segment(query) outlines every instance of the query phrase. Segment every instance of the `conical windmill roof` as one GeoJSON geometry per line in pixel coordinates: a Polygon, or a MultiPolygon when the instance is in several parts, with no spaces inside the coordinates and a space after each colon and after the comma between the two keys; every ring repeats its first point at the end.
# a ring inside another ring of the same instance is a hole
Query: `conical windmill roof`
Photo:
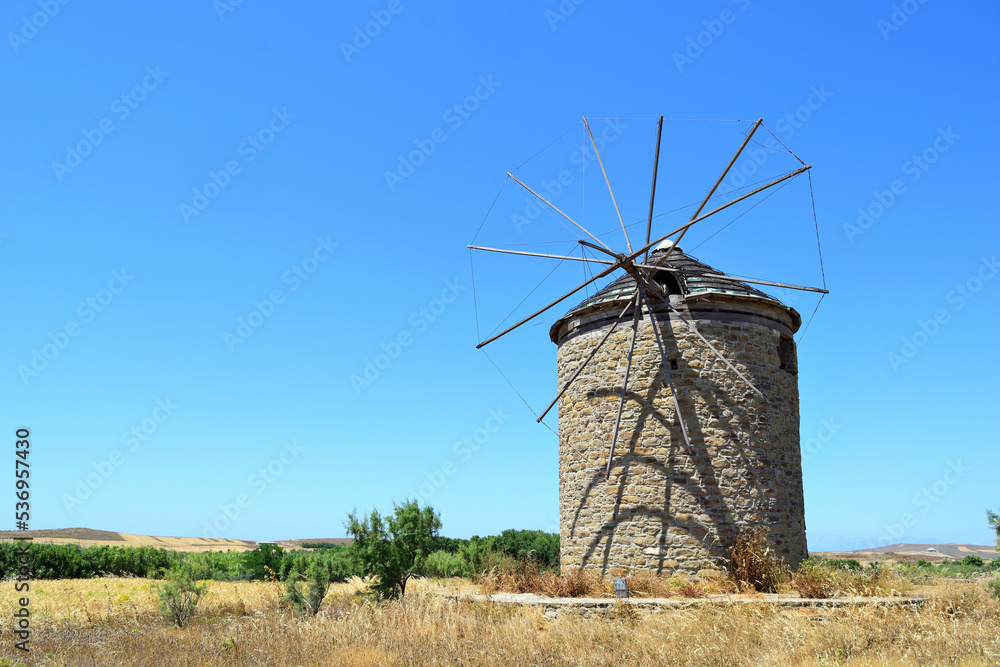
{"type": "MultiPolygon", "coordinates": [[[[784,311],[790,316],[793,332],[801,325],[801,318],[797,311],[777,299],[686,254],[678,247],[668,253],[669,241],[652,251],[645,265],[662,266],[664,270],[655,274],[656,281],[666,286],[671,294],[678,294],[685,300],[752,301],[784,311]]],[[[553,324],[550,330],[551,341],[559,343],[559,330],[568,320],[613,307],[617,304],[624,304],[635,296],[636,288],[635,279],[627,272],[596,293],[583,300],[553,324]]]]}

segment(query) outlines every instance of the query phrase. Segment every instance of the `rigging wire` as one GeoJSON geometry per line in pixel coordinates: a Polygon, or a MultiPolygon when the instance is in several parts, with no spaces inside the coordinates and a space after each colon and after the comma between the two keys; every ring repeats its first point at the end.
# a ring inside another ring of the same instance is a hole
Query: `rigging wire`
{"type": "MultiPolygon", "coordinates": [[[[518,396],[533,415],[538,419],[538,414],[531,406],[520,392],[516,388],[484,349],[480,348],[483,353],[501,376],[518,396]]],[[[558,437],[558,433],[542,420],[542,424],[558,437]]]]}
{"type": "Polygon", "coordinates": [[[755,144],[766,150],[777,152],[786,152],[790,154],[790,151],[783,151],[777,148],[770,146],[768,146],[760,142],[755,139],[751,139],[751,143],[755,144]]]}
{"type": "Polygon", "coordinates": [[[473,251],[471,248],[469,248],[471,280],[473,292],[474,308],[476,324],[476,328],[477,342],[482,340],[480,330],[480,321],[478,310],[477,296],[475,278],[473,251]]]}
{"type": "MultiPolygon", "coordinates": [[[[571,243],[576,243],[580,234],[576,232],[578,238],[553,241],[542,241],[507,244],[496,244],[496,247],[501,248],[540,245],[549,245],[571,243]]],[[[716,199],[727,196],[769,181],[774,179],[766,178],[758,181],[713,195],[710,200],[716,199]]],[[[695,206],[702,202],[699,200],[653,216],[654,219],[675,213],[695,206]]],[[[603,232],[595,233],[596,237],[604,237],[617,233],[621,227],[615,227],[603,232]]],[[[648,217],[626,224],[626,228],[648,223],[648,217]]],[[[785,172],[784,176],[792,172],[785,172]]],[[[574,231],[566,227],[572,233],[574,231]]]]}
{"type": "Polygon", "coordinates": [[[583,122],[579,121],[571,127],[533,155],[516,167],[511,171],[516,171],[539,155],[567,134],[575,129],[575,128],[583,122]]]}
{"type": "MultiPolygon", "coordinates": [[[[827,286],[825,278],[825,272],[818,225],[818,218],[816,210],[814,191],[810,171],[809,176],[810,195],[814,220],[814,225],[816,233],[817,247],[820,265],[822,282],[825,290],[827,286]]],[[[826,294],[822,294],[800,335],[798,343],[800,345],[802,341],[826,294]]]]}
{"type": "Polygon", "coordinates": [[[490,336],[497,331],[532,294],[539,289],[544,282],[558,269],[565,260],[566,259],[561,259],[545,277],[528,293],[494,329],[490,332],[490,336]]]}
{"type": "Polygon", "coordinates": [[[581,154],[583,158],[583,163],[581,171],[581,225],[586,225],[585,208],[586,182],[585,180],[587,161],[588,163],[586,152],[586,127],[585,125],[581,134],[581,154]]]}
{"type": "MultiPolygon", "coordinates": [[[[738,119],[709,119],[687,118],[663,118],[664,121],[704,122],[737,122],[741,123],[754,121],[738,119]]],[[[638,118],[623,118],[617,117],[613,118],[609,117],[591,117],[590,120],[619,120],[642,121],[657,121],[660,117],[638,118]]]]}
{"type": "MultiPolygon", "coordinates": [[[[593,272],[590,262],[583,262],[585,275],[585,280],[593,280],[593,272]],[[589,269],[589,277],[587,275],[589,269]]],[[[587,259],[587,247],[581,244],[582,256],[587,259]]],[[[590,294],[590,287],[589,284],[586,290],[588,298],[590,294]]],[[[597,286],[594,284],[594,291],[595,295],[599,291],[597,286]]],[[[593,253],[589,253],[595,260],[597,256],[593,253]]]]}
{"type": "Polygon", "coordinates": [[[806,163],[797,155],[788,148],[774,133],[767,126],[762,124],[762,125],[771,135],[785,150],[788,154],[792,155],[796,160],[798,160],[804,167],[806,163]]]}
{"type": "Polygon", "coordinates": [[[820,299],[818,300],[813,312],[799,336],[799,341],[798,339],[797,345],[801,345],[802,340],[804,337],[819,307],[826,295],[827,294],[821,294],[820,299]]]}
{"type": "Polygon", "coordinates": [[[494,207],[509,179],[509,176],[505,176],[504,180],[485,216],[482,220],[472,241],[472,244],[474,244],[480,233],[485,223],[494,207]]]}
{"type": "Polygon", "coordinates": [[[824,289],[826,288],[825,272],[822,253],[818,223],[818,219],[816,210],[815,199],[811,177],[811,172],[808,173],[809,179],[810,193],[816,236],[818,253],[821,271],[821,275],[824,289]]]}
{"type": "Polygon", "coordinates": [[[764,197],[755,203],[752,206],[708,237],[703,240],[691,249],[692,252],[706,243],[714,237],[736,222],[745,215],[764,202],[790,182],[791,181],[786,181],[775,189],[771,191],[764,197]]]}

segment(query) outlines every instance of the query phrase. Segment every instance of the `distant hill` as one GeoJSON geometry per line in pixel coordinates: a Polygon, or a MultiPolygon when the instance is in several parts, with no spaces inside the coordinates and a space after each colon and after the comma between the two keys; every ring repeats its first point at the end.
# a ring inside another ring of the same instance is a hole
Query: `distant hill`
{"type": "Polygon", "coordinates": [[[130,546],[134,547],[147,546],[158,547],[176,551],[195,552],[229,550],[244,551],[256,548],[257,542],[236,539],[183,537],[167,537],[139,535],[77,527],[71,528],[21,531],[0,531],[0,541],[8,541],[18,538],[31,537],[33,542],[44,544],[74,544],[82,547],[106,545],[115,546],[130,546]]]}
{"type": "Polygon", "coordinates": [[[861,549],[841,551],[809,552],[814,555],[842,558],[855,558],[861,560],[881,560],[891,555],[890,560],[903,561],[914,561],[922,559],[932,561],[948,558],[955,560],[961,560],[968,555],[976,555],[987,561],[1000,557],[1000,553],[991,545],[923,543],[906,543],[861,549]]]}
{"type": "MultiPolygon", "coordinates": [[[[807,544],[811,552],[850,551],[868,549],[878,547],[878,542],[875,538],[867,537],[853,537],[827,533],[819,533],[807,530],[807,544]]],[[[927,544],[944,544],[945,540],[932,537],[916,536],[910,536],[912,543],[927,544]]]]}
{"type": "MultiPolygon", "coordinates": [[[[78,527],[70,528],[17,531],[0,531],[0,541],[10,541],[16,538],[31,537],[33,542],[43,544],[74,544],[82,547],[106,545],[139,547],[144,546],[157,547],[175,551],[192,552],[219,551],[242,551],[251,550],[259,546],[257,541],[222,538],[170,537],[131,534],[78,527]]],[[[285,549],[300,549],[303,543],[324,542],[339,544],[350,544],[352,540],[348,538],[313,538],[275,541],[285,549]]]]}

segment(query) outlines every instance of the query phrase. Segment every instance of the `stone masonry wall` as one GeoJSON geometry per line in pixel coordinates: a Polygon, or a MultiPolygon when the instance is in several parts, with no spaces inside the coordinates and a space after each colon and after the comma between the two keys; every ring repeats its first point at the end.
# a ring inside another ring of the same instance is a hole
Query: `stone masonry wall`
{"type": "MultiPolygon", "coordinates": [[[[590,568],[604,575],[629,573],[640,570],[667,573],[718,567],[741,527],[751,524],[769,526],[774,545],[791,566],[807,556],[799,443],[798,377],[779,366],[780,334],[773,328],[754,323],[696,320],[697,329],[765,394],[767,402],[755,394],[682,323],[657,316],[667,355],[678,366],[672,373],[691,443],[688,449],[681,433],[648,316],[641,321],[628,393],[610,479],[604,477],[628,351],[630,327],[623,323],[561,400],[559,408],[560,443],[559,458],[562,568],[590,568]]],[[[607,326],[564,339],[558,350],[558,384],[561,388],[606,332],[607,326]]],[[[796,368],[793,349],[790,368],[796,368]]]]}

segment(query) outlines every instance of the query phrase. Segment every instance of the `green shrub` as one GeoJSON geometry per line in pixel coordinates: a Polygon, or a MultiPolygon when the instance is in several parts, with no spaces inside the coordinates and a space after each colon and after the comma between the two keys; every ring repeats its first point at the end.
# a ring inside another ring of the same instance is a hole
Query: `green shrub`
{"type": "Polygon", "coordinates": [[[157,591],[160,602],[160,613],[168,620],[180,628],[190,619],[202,597],[208,592],[209,587],[208,583],[198,584],[193,566],[189,563],[181,563],[167,572],[167,581],[158,586],[157,591]]]}
{"type": "Polygon", "coordinates": [[[241,559],[243,567],[248,571],[254,580],[266,580],[270,572],[273,576],[280,568],[284,553],[282,547],[269,543],[262,543],[252,550],[244,552],[241,559]]]}
{"type": "Polygon", "coordinates": [[[463,569],[466,575],[474,579],[481,575],[484,571],[483,562],[483,557],[489,551],[486,547],[486,542],[477,536],[472,536],[474,537],[460,546],[458,554],[463,565],[463,569]]]}
{"type": "Polygon", "coordinates": [[[455,554],[458,553],[462,545],[468,542],[468,540],[439,536],[435,536],[431,542],[431,547],[433,551],[444,551],[451,554],[455,554]]]}
{"type": "Polygon", "coordinates": [[[498,536],[487,538],[485,548],[504,553],[516,559],[532,559],[540,566],[544,568],[559,567],[559,535],[533,530],[517,530],[509,529],[504,531],[498,536]]]}
{"type": "Polygon", "coordinates": [[[297,563],[291,570],[285,581],[285,594],[282,599],[291,603],[299,613],[304,614],[316,615],[319,611],[332,579],[331,572],[322,562],[315,560],[309,563],[307,572],[303,575],[301,563],[297,563]],[[304,591],[302,585],[307,583],[307,587],[304,591]]]}
{"type": "Polygon", "coordinates": [[[808,560],[813,563],[818,564],[831,569],[859,572],[864,568],[859,561],[855,559],[833,559],[820,556],[811,556],[808,560]]]}
{"type": "Polygon", "coordinates": [[[968,566],[980,568],[983,566],[984,562],[982,558],[976,555],[970,554],[965,556],[962,562],[963,565],[968,566]]]}
{"type": "Polygon", "coordinates": [[[991,596],[999,601],[1000,601],[1000,576],[998,576],[989,581],[987,585],[991,596]]]}
{"type": "Polygon", "coordinates": [[[469,576],[462,558],[460,554],[450,552],[443,550],[438,550],[429,554],[423,565],[420,574],[425,577],[444,578],[469,576]]]}
{"type": "MultiPolygon", "coordinates": [[[[28,546],[34,579],[88,578],[102,575],[148,577],[156,576],[176,563],[184,559],[184,555],[164,549],[148,547],[97,546],[84,548],[74,545],[32,544],[28,546]]],[[[0,578],[7,578],[15,574],[19,564],[14,542],[1,542],[0,547],[0,578]]]]}
{"type": "Polygon", "coordinates": [[[441,525],[439,515],[429,506],[421,509],[416,501],[410,501],[400,505],[394,505],[394,514],[383,517],[377,510],[373,510],[370,516],[359,519],[355,512],[349,514],[346,526],[354,538],[351,551],[359,567],[361,576],[371,578],[370,593],[377,599],[390,599],[404,596],[407,583],[412,576],[420,573],[441,525]]]}

